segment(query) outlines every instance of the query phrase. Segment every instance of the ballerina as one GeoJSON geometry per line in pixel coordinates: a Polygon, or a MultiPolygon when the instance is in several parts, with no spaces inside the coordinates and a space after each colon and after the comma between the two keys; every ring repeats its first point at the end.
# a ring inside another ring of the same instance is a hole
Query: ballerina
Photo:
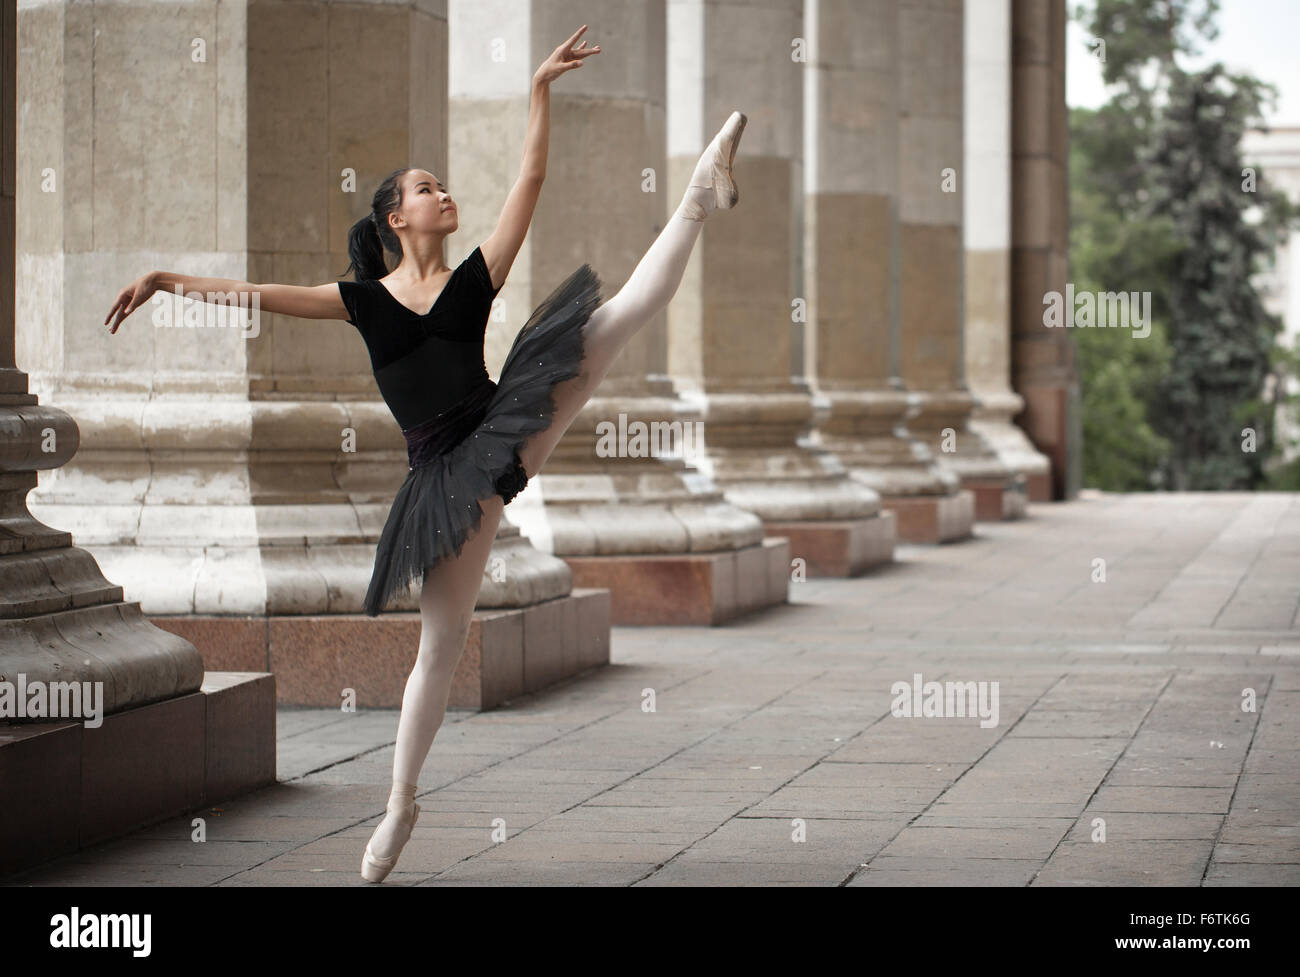
{"type": "Polygon", "coordinates": [[[674,297],[703,222],[714,209],[730,209],[739,201],[732,166],[747,116],[734,111],[701,156],[678,207],[617,294],[602,303],[600,279],[584,263],[536,307],[517,336],[495,383],[487,375],[482,356],[487,317],[529,229],[547,167],[550,83],[601,50],[578,42],[586,24],[551,53],[533,76],[529,123],[520,175],[508,195],[495,228],[454,270],[442,259],[444,239],[458,228],[458,209],[447,187],[426,169],[399,169],[383,181],[372,198],[372,212],[349,231],[349,254],[356,279],[315,286],[252,283],[152,272],[123,289],[105,321],[112,331],[159,288],[256,294],[264,310],[306,318],[347,320],[365,339],[377,385],[406,440],[410,466],[381,534],[364,608],[371,617],[382,612],[397,592],[420,579],[421,632],[416,661],[405,686],[395,745],[392,787],[385,814],[362,854],[362,877],[380,883],[392,870],[418,819],[417,780],[445,714],[452,676],[465,647],[477,598],[503,509],[542,467],[627,342],[674,297]],[[387,271],[383,250],[401,256],[396,269],[387,271]]]}

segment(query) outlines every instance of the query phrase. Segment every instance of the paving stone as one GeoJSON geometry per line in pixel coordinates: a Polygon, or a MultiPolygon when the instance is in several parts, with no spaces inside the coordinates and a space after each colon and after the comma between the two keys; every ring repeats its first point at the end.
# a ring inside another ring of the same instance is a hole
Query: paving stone
{"type": "Polygon", "coordinates": [[[207,841],[165,840],[130,837],[84,850],[81,855],[99,865],[150,865],[180,868],[192,866],[226,866],[244,868],[269,860],[301,843],[294,841],[236,841],[214,840],[210,833],[207,841]]]}
{"type": "Polygon", "coordinates": [[[674,846],[676,851],[684,850],[717,826],[712,822],[695,830],[681,830],[672,825],[660,825],[655,829],[627,830],[606,830],[596,822],[571,822],[556,823],[556,819],[552,818],[526,828],[508,831],[511,839],[524,830],[531,842],[590,843],[630,844],[635,843],[653,843],[674,846]]]}
{"type": "Polygon", "coordinates": [[[677,857],[678,861],[803,862],[816,862],[844,867],[846,874],[858,862],[873,856],[907,824],[904,818],[875,821],[856,819],[805,819],[799,836],[789,818],[740,817],[732,819],[688,846],[677,857]]]}
{"type": "Polygon", "coordinates": [[[1143,717],[1139,708],[1122,710],[1066,711],[1035,709],[1026,714],[1008,735],[1014,737],[1048,737],[1075,736],[1083,738],[1112,737],[1130,737],[1135,733],[1143,717]]]}
{"type": "Polygon", "coordinates": [[[821,786],[871,788],[946,788],[970,768],[963,764],[887,763],[842,762],[838,760],[824,761],[807,770],[791,781],[790,786],[812,787],[821,786]]]}
{"type": "Polygon", "coordinates": [[[540,822],[549,825],[572,825],[580,829],[589,827],[596,829],[654,832],[660,830],[707,830],[719,824],[722,819],[717,812],[702,812],[698,809],[647,805],[642,806],[596,805],[584,804],[550,816],[540,822]]]}
{"type": "Polygon", "coordinates": [[[624,861],[597,861],[587,860],[574,862],[505,860],[476,858],[464,861],[432,878],[420,881],[419,885],[452,884],[464,881],[505,885],[606,885],[629,886],[655,870],[657,863],[639,863],[624,861]]]}
{"type": "MultiPolygon", "coordinates": [[[[328,870],[324,868],[287,870],[272,869],[265,866],[259,867],[221,881],[218,885],[236,887],[246,886],[263,887],[269,886],[314,887],[327,886],[331,887],[342,886],[373,887],[373,883],[367,882],[360,874],[360,856],[350,870],[328,870]]],[[[421,874],[402,871],[400,866],[388,875],[383,884],[397,886],[415,884],[424,878],[421,874]]]]}
{"type": "Polygon", "coordinates": [[[1277,843],[1281,850],[1286,850],[1296,844],[1300,844],[1300,823],[1294,822],[1287,824],[1265,824],[1247,821],[1235,813],[1229,813],[1218,840],[1222,844],[1268,846],[1277,843]]]}
{"type": "Polygon", "coordinates": [[[1031,827],[1022,821],[1017,827],[986,827],[987,819],[976,819],[985,823],[960,824],[959,819],[951,818],[946,826],[914,824],[906,828],[880,853],[884,857],[929,857],[991,859],[1046,859],[1070,828],[1066,819],[1043,819],[1031,827]]]}
{"type": "Polygon", "coordinates": [[[66,885],[96,884],[113,885],[204,886],[211,885],[236,872],[238,868],[227,865],[195,864],[175,865],[162,863],[132,864],[99,861],[70,860],[60,863],[43,866],[39,869],[6,879],[6,883],[26,884],[30,881],[66,885]]]}
{"type": "Polygon", "coordinates": [[[1106,843],[1064,842],[1056,849],[1034,881],[1033,885],[1116,885],[1199,886],[1209,860],[1212,842],[1204,840],[1164,841],[1118,841],[1108,832],[1106,843]]]}
{"type": "Polygon", "coordinates": [[[1282,774],[1243,774],[1237,788],[1233,801],[1234,805],[1257,810],[1262,809],[1292,812],[1300,816],[1300,782],[1296,771],[1282,774]]]}
{"type": "Polygon", "coordinates": [[[940,787],[924,788],[906,787],[892,788],[807,787],[789,784],[749,807],[745,813],[756,816],[789,818],[865,814],[919,813],[935,799],[941,791],[940,787]]]}
{"type": "Polygon", "coordinates": [[[1205,887],[1261,887],[1294,886],[1300,883],[1300,864],[1288,863],[1269,864],[1243,863],[1212,863],[1203,883],[1205,887]]]}
{"type": "Polygon", "coordinates": [[[293,783],[283,783],[221,803],[219,808],[224,815],[237,814],[253,814],[263,816],[284,816],[330,818],[365,817],[383,810],[388,792],[377,788],[342,787],[293,783]]]}
{"type": "Polygon", "coordinates": [[[1139,812],[1192,813],[1226,814],[1233,790],[1228,787],[1161,787],[1153,786],[1137,787],[1103,786],[1097,792],[1091,805],[1099,810],[1139,812]]]}
{"type": "Polygon", "coordinates": [[[848,883],[848,887],[943,886],[1026,886],[1041,864],[1041,859],[923,857],[905,856],[892,857],[881,855],[874,859],[848,883]]]}
{"type": "MultiPolygon", "coordinates": [[[[450,709],[420,778],[421,818],[388,885],[1122,885],[1297,885],[1300,879],[1300,624],[1294,614],[1300,498],[1282,493],[1136,494],[1033,507],[1027,520],[981,527],[980,546],[898,546],[891,572],[792,586],[791,603],[715,628],[613,628],[612,667],[486,713],[450,709]],[[998,681],[999,724],[986,730],[976,720],[892,717],[892,684],[918,673],[927,681],[998,681]],[[1123,553],[1106,592],[1078,584],[1078,567],[1106,551],[1123,553]],[[659,689],[658,713],[641,713],[640,689],[659,689]],[[1241,712],[1242,689],[1256,689],[1258,713],[1241,712]],[[1090,841],[1095,817],[1106,820],[1107,842],[1090,841]],[[491,829],[502,821],[508,841],[496,844],[491,829]],[[808,840],[791,841],[798,817],[808,840]]],[[[201,811],[209,841],[192,844],[190,815],[170,820],[2,881],[14,885],[361,885],[359,859],[387,801],[398,710],[283,710],[278,710],[279,784],[201,811]]]]}
{"type": "Polygon", "coordinates": [[[1091,805],[1080,817],[1066,838],[1071,842],[1091,842],[1095,831],[1094,820],[1100,818],[1105,821],[1106,841],[1215,840],[1224,819],[1219,814],[1165,813],[1141,813],[1109,811],[1091,805]]]}
{"type": "Polygon", "coordinates": [[[925,813],[948,817],[1014,819],[1021,818],[1048,819],[1074,819],[1080,814],[1086,802],[1086,797],[1066,802],[1046,802],[1011,798],[998,801],[974,801],[948,802],[942,796],[925,813]]]}
{"type": "Polygon", "coordinates": [[[1141,759],[1126,757],[1119,761],[1107,776],[1106,785],[1116,787],[1193,787],[1206,786],[1232,789],[1236,785],[1239,775],[1238,771],[1232,767],[1205,764],[1197,760],[1184,758],[1141,759]]]}
{"type": "Polygon", "coordinates": [[[1214,861],[1224,863],[1289,863],[1300,864],[1300,839],[1294,839],[1284,843],[1273,839],[1262,844],[1217,844],[1214,850],[1214,861]]]}
{"type": "Polygon", "coordinates": [[[677,859],[654,871],[648,878],[636,883],[640,886],[769,886],[773,885],[836,886],[847,877],[848,872],[842,867],[815,862],[792,862],[688,861],[677,859]]]}

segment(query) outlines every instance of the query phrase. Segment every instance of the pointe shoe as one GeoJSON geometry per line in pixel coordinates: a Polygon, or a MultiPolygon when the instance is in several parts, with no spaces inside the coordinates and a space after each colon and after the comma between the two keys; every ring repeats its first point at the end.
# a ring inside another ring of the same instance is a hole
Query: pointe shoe
{"type": "Polygon", "coordinates": [[[401,850],[409,840],[413,828],[420,814],[420,805],[416,802],[413,806],[413,813],[405,835],[396,851],[390,856],[379,856],[374,854],[368,841],[362,861],[361,875],[368,882],[377,883],[382,882],[394,868],[401,850]]]}
{"type": "MultiPolygon", "coordinates": [[[[738,203],[739,194],[734,175],[734,159],[739,140],[747,122],[747,115],[735,110],[702,155],[708,157],[709,169],[709,184],[693,182],[687,187],[699,187],[713,190],[715,209],[730,209],[738,203]]],[[[694,200],[687,198],[681,210],[683,216],[695,220],[703,220],[709,211],[694,200]]],[[[692,177],[693,181],[698,179],[699,165],[692,177]]]]}

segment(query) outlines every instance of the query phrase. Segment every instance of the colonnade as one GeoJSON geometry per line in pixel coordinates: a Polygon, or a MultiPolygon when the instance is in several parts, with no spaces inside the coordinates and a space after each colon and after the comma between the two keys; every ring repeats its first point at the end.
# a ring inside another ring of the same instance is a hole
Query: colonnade
{"type": "Polygon", "coordinates": [[[350,324],[261,315],[260,330],[157,325],[143,308],[110,337],[102,320],[118,289],[150,268],[262,282],[317,284],[342,277],[348,226],[369,211],[372,190],[392,169],[415,164],[439,174],[460,204],[461,229],[446,242],[453,267],[491,230],[521,161],[532,71],[586,17],[603,53],[552,85],[549,174],[532,226],[489,320],[486,364],[494,377],[527,313],[572,269],[589,260],[613,294],[673,211],[698,155],[734,107],[750,117],[736,161],[741,205],[707,221],[677,298],[631,342],[541,473],[507,510],[478,606],[521,609],[593,586],[611,590],[614,623],[711,623],[786,599],[792,560],[831,576],[870,572],[902,540],[961,543],[977,519],[1023,518],[1026,500],[1069,497],[1077,483],[1077,395],[1067,334],[1041,328],[1041,295],[1065,282],[1064,0],[646,1],[591,6],[530,0],[485,5],[471,0],[93,5],[51,1],[19,11],[16,353],[39,397],[77,419],[81,447],[70,461],[45,471],[28,501],[38,518],[71,534],[147,613],[206,619],[358,614],[369,577],[376,538],[406,464],[403,440],[375,389],[363,342],[350,324]],[[598,449],[600,425],[624,420],[700,426],[705,436],[689,455],[610,456],[598,449]]]}

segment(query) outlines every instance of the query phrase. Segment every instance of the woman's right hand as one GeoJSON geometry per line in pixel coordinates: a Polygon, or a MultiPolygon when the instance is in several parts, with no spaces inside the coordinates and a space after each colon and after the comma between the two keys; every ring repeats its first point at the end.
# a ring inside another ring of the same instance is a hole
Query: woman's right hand
{"type": "Polygon", "coordinates": [[[109,328],[111,334],[116,332],[121,322],[132,312],[151,297],[159,286],[157,272],[149,272],[134,281],[123,289],[117,297],[105,320],[106,325],[117,312],[117,317],[109,328]]]}
{"type": "Polygon", "coordinates": [[[575,47],[574,43],[580,35],[586,31],[588,25],[583,25],[580,29],[555,49],[536,71],[533,79],[534,85],[548,85],[561,74],[581,66],[584,59],[600,51],[599,45],[587,49],[585,40],[575,47]]]}

